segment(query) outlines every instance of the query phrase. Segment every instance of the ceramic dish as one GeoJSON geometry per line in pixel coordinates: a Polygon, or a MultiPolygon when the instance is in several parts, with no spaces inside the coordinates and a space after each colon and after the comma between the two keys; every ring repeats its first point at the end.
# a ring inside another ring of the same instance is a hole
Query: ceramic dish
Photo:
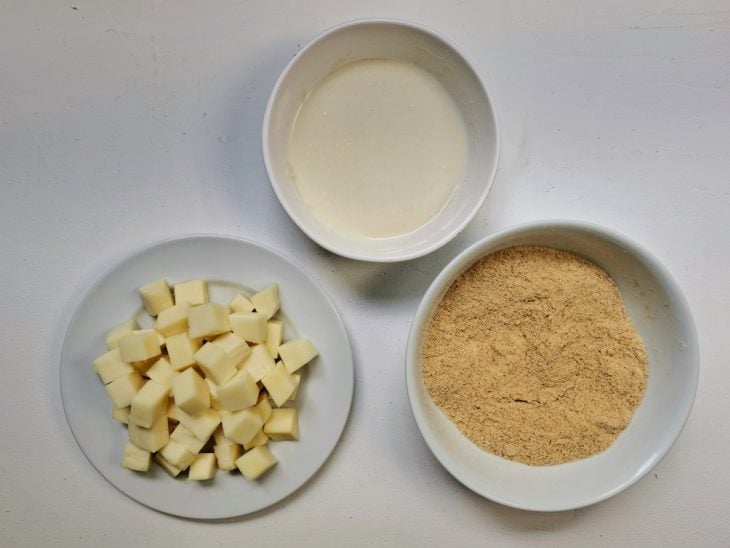
{"type": "Polygon", "coordinates": [[[647,474],[667,452],[679,435],[689,415],[698,382],[699,356],[696,331],[688,305],[681,291],[666,268],[641,247],[621,235],[587,223],[557,221],[531,223],[503,231],[476,243],[450,262],[434,281],[422,300],[411,328],[406,357],[406,375],[408,394],[413,413],[426,443],[440,462],[455,478],[474,491],[499,503],[528,510],[551,511],[572,509],[596,503],[625,489],[647,474]],[[590,458],[554,466],[530,466],[508,460],[481,450],[463,435],[433,403],[424,385],[420,360],[424,332],[436,306],[453,281],[477,260],[498,250],[519,245],[537,245],[566,250],[584,257],[602,267],[616,282],[621,292],[629,314],[645,343],[649,360],[649,373],[646,393],[632,420],[613,445],[603,452],[590,458]]]}
{"type": "Polygon", "coordinates": [[[296,490],[317,472],[334,448],[347,421],[353,394],[354,369],[348,338],[335,307],[325,292],[305,271],[274,251],[249,241],[217,236],[192,236],[160,242],[124,259],[97,281],[84,295],[70,322],[61,354],[60,381],[64,410],[74,436],[89,461],[108,481],[131,498],[162,512],[191,518],[223,518],[242,515],[262,509],[281,500],[296,490]],[[104,341],[106,330],[133,316],[143,317],[137,287],[160,276],[172,283],[194,278],[208,279],[211,301],[227,302],[240,290],[249,293],[274,281],[279,283],[286,339],[304,335],[315,342],[321,355],[304,370],[302,390],[298,398],[301,441],[271,443],[270,448],[280,462],[260,481],[247,481],[240,474],[220,471],[212,482],[188,482],[171,478],[155,464],[150,474],[135,473],[120,466],[127,435],[126,428],[111,418],[112,406],[100,381],[91,369],[92,360],[105,351],[104,341]]]}
{"type": "Polygon", "coordinates": [[[478,75],[453,44],[430,30],[416,24],[390,20],[361,20],[340,25],[320,35],[301,50],[287,66],[273,89],[264,117],[262,138],[264,160],[271,184],[281,204],[293,221],[313,240],[328,250],[343,256],[361,260],[387,262],[406,260],[427,254],[448,242],[465,227],[481,206],[490,188],[497,166],[499,144],[496,118],[487,92],[478,75]],[[429,222],[412,232],[401,236],[378,239],[354,236],[335,230],[321,221],[304,202],[297,189],[288,156],[289,143],[293,125],[302,104],[310,92],[326,75],[349,62],[363,59],[384,59],[408,62],[426,70],[436,77],[454,99],[467,127],[468,156],[465,174],[446,206],[429,222]]]}

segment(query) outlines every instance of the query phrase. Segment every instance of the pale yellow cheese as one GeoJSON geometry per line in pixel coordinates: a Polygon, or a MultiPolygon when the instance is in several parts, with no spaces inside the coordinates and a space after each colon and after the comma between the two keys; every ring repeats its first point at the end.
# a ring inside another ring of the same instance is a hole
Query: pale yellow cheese
{"type": "Polygon", "coordinates": [[[200,375],[196,372],[194,368],[188,368],[176,376],[172,382],[172,391],[176,406],[189,415],[195,416],[206,409],[210,408],[210,394],[209,387],[200,375]]]}
{"type": "Polygon", "coordinates": [[[206,377],[210,379],[218,385],[221,385],[230,379],[236,374],[237,370],[232,360],[229,356],[220,346],[216,345],[211,342],[206,342],[194,355],[195,360],[205,373],[206,377]]]}
{"type": "Polygon", "coordinates": [[[106,392],[116,407],[121,408],[130,406],[133,398],[137,392],[141,389],[145,382],[143,378],[137,371],[133,371],[118,378],[105,386],[106,392]]]}
{"type": "Polygon", "coordinates": [[[302,338],[285,342],[279,346],[279,356],[290,373],[294,372],[309,362],[319,354],[313,344],[307,339],[302,338]]]}
{"type": "Polygon", "coordinates": [[[219,347],[228,355],[235,366],[239,366],[246,357],[250,354],[250,348],[246,342],[246,341],[234,333],[230,332],[219,336],[214,339],[212,343],[219,347]]]}
{"type": "Polygon", "coordinates": [[[284,326],[284,322],[281,320],[269,320],[267,323],[267,327],[266,346],[272,358],[275,359],[278,357],[278,350],[283,338],[284,326]]]}
{"type": "Polygon", "coordinates": [[[154,453],[167,444],[169,440],[169,434],[167,417],[163,416],[148,429],[142,427],[130,421],[128,425],[128,435],[131,442],[138,447],[154,453]]]}
{"type": "Polygon", "coordinates": [[[257,382],[261,380],[264,376],[274,369],[275,363],[273,359],[264,345],[257,345],[253,347],[252,346],[250,355],[245,359],[241,367],[241,370],[246,370],[253,378],[257,382]]]}
{"type": "Polygon", "coordinates": [[[254,480],[260,477],[278,462],[276,458],[268,449],[264,444],[253,448],[244,454],[236,460],[236,465],[243,475],[250,480],[254,480]]]}
{"type": "Polygon", "coordinates": [[[178,424],[170,435],[170,439],[175,441],[192,453],[197,454],[201,451],[207,440],[201,440],[196,437],[182,424],[178,424]]]}
{"type": "Polygon", "coordinates": [[[113,405],[112,418],[117,421],[124,424],[128,424],[129,420],[130,407],[118,408],[113,405]]]}
{"type": "Polygon", "coordinates": [[[146,375],[148,378],[168,388],[169,392],[172,387],[172,379],[178,374],[172,367],[169,361],[165,357],[161,357],[147,370],[146,375]]]}
{"type": "Polygon", "coordinates": [[[157,332],[153,329],[147,329],[134,332],[119,339],[119,349],[122,360],[127,363],[147,360],[161,354],[161,346],[159,341],[157,332]]]}
{"type": "Polygon", "coordinates": [[[133,367],[121,359],[121,355],[118,348],[113,348],[93,361],[93,369],[99,376],[104,383],[107,384],[124,375],[134,371],[133,367]]]}
{"type": "Polygon", "coordinates": [[[256,382],[245,369],[241,369],[238,373],[224,384],[217,387],[217,396],[223,408],[229,411],[238,411],[252,406],[257,403],[259,388],[256,382]]]}
{"type": "Polygon", "coordinates": [[[122,463],[121,462],[122,467],[132,470],[143,472],[149,471],[152,456],[150,452],[135,446],[132,442],[127,442],[124,451],[124,457],[122,463]]]}
{"type": "Polygon", "coordinates": [[[272,409],[268,393],[263,389],[260,393],[256,406],[261,416],[264,423],[268,420],[271,415],[272,409]]]}
{"type": "Polygon", "coordinates": [[[157,316],[162,311],[174,305],[172,294],[168,285],[165,279],[160,279],[149,283],[139,288],[139,293],[142,299],[143,305],[148,314],[152,316],[157,316]]]}
{"type": "MultiPolygon", "coordinates": [[[[165,337],[161,334],[155,330],[159,344],[162,349],[165,345],[165,337]]],[[[132,334],[142,334],[147,331],[149,330],[146,329],[140,329],[132,331],[132,334]]]]}
{"type": "Polygon", "coordinates": [[[249,408],[240,411],[222,414],[222,426],[226,437],[235,442],[241,444],[248,443],[264,425],[261,416],[255,408],[249,408]]]}
{"type": "Polygon", "coordinates": [[[137,322],[134,318],[129,319],[116,326],[107,332],[105,341],[107,349],[112,350],[110,349],[118,348],[118,342],[122,337],[130,334],[135,330],[139,329],[137,322]]]}
{"type": "Polygon", "coordinates": [[[177,421],[190,431],[194,436],[203,441],[207,441],[221,422],[221,417],[218,411],[211,409],[207,409],[203,411],[195,417],[189,415],[175,405],[171,405],[168,411],[168,417],[177,421]]]}
{"type": "Polygon", "coordinates": [[[232,442],[225,444],[216,444],[214,447],[214,453],[216,457],[218,466],[221,470],[228,471],[234,470],[236,468],[235,461],[241,456],[242,452],[241,445],[232,442]]]}
{"type": "Polygon", "coordinates": [[[284,405],[290,398],[297,386],[296,382],[285,366],[281,362],[277,362],[275,367],[260,380],[277,407],[284,405]]]}
{"type": "Polygon", "coordinates": [[[263,430],[265,434],[275,441],[290,440],[299,440],[298,415],[298,410],[295,408],[280,408],[278,409],[273,409],[270,418],[265,424],[263,430]]]}
{"type": "Polygon", "coordinates": [[[263,314],[256,312],[236,312],[229,315],[229,319],[231,330],[246,341],[254,343],[261,343],[265,342],[267,331],[267,319],[263,314]]]}
{"type": "Polygon", "coordinates": [[[201,305],[190,307],[188,314],[188,320],[189,328],[188,335],[191,339],[210,338],[231,330],[228,316],[230,311],[227,306],[216,303],[207,303],[201,305]]]}
{"type": "Polygon", "coordinates": [[[202,279],[197,279],[179,283],[174,285],[174,293],[175,303],[178,304],[186,303],[191,306],[195,306],[207,303],[208,301],[208,290],[207,281],[202,279]]]}
{"type": "Polygon", "coordinates": [[[245,450],[248,450],[258,446],[265,445],[269,442],[269,436],[266,435],[262,429],[246,444],[243,446],[245,450]]]}
{"type": "Polygon", "coordinates": [[[301,383],[301,374],[295,373],[291,375],[295,382],[295,387],[294,391],[289,398],[289,401],[293,401],[297,398],[299,390],[301,383]]]}
{"type": "Polygon", "coordinates": [[[218,387],[211,379],[207,378],[205,380],[208,385],[210,392],[210,408],[220,411],[221,410],[225,410],[218,397],[218,387]]]}
{"type": "Polygon", "coordinates": [[[199,340],[195,339],[191,340],[186,333],[180,333],[167,338],[166,343],[167,351],[172,368],[177,371],[183,370],[195,364],[194,354],[200,348],[201,344],[199,340]]]}
{"type": "Polygon", "coordinates": [[[251,312],[254,310],[254,306],[252,302],[246,297],[242,293],[238,293],[232,300],[229,305],[232,312],[251,312]]]}
{"type": "Polygon", "coordinates": [[[166,461],[182,471],[187,469],[195,458],[195,454],[187,450],[184,446],[173,440],[169,440],[167,444],[161,449],[160,454],[166,461]]]}
{"type": "Polygon", "coordinates": [[[251,300],[254,305],[256,311],[265,316],[268,321],[279,309],[280,303],[278,287],[278,284],[273,283],[255,294],[251,298],[251,300]]]}
{"type": "Polygon", "coordinates": [[[144,428],[150,428],[161,416],[166,418],[166,414],[169,392],[169,387],[152,380],[148,380],[144,385],[135,395],[131,402],[131,406],[129,420],[144,428]]]}
{"type": "Polygon", "coordinates": [[[164,337],[168,337],[180,333],[187,332],[188,328],[188,313],[190,306],[187,302],[175,305],[159,313],[155,325],[155,330],[164,337]]]}
{"type": "Polygon", "coordinates": [[[201,481],[213,479],[215,477],[217,469],[216,460],[216,456],[212,453],[203,453],[196,456],[189,468],[188,477],[191,480],[201,481]]]}
{"type": "Polygon", "coordinates": [[[180,474],[181,470],[168,462],[162,457],[160,453],[156,453],[154,457],[155,461],[173,478],[180,474]]]}

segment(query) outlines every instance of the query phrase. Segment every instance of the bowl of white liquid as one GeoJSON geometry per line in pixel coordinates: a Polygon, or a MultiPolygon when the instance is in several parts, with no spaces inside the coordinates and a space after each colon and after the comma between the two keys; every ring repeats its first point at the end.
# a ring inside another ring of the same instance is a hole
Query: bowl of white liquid
{"type": "Polygon", "coordinates": [[[414,24],[390,20],[361,20],[337,26],[318,36],[293,58],[275,85],[266,110],[263,127],[263,152],[267,173],[277,197],[292,220],[316,243],[341,256],[367,261],[390,262],[417,258],[442,246],[459,233],[478,211],[487,195],[497,167],[499,144],[496,117],[486,89],[476,72],[451,43],[430,30],[414,24]]]}

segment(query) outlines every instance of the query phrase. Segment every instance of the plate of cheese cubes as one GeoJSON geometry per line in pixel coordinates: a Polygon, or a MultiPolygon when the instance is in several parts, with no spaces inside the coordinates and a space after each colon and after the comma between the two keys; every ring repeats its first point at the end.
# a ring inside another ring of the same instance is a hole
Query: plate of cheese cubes
{"type": "Polygon", "coordinates": [[[229,237],[202,235],[163,241],[126,258],[100,278],[84,295],[68,327],[61,357],[60,375],[63,406],[74,437],[93,466],[124,494],[156,510],[184,517],[212,519],[240,516],[268,507],[294,492],[317,472],[337,444],[349,416],[354,384],[354,367],[347,335],[338,313],[324,290],[302,269],[274,251],[253,242],[229,237]]]}

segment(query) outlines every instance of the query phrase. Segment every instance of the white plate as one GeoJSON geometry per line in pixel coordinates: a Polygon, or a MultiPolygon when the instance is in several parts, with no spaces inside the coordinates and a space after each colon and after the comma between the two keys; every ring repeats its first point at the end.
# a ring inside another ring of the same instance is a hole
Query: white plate
{"type": "Polygon", "coordinates": [[[348,418],[354,386],[354,370],[351,351],[346,332],[334,305],[322,288],[302,269],[277,253],[252,242],[221,236],[191,236],[157,243],[122,261],[98,280],[83,297],[68,327],[61,357],[60,380],[63,405],[71,429],[80,447],[94,467],[110,482],[126,495],[156,510],[184,517],[210,519],[244,515],[267,507],[283,499],[303,485],[320,468],[336,445],[348,418]],[[111,418],[112,405],[101,383],[91,368],[92,361],[105,351],[105,334],[108,329],[132,316],[142,314],[137,288],[147,282],[164,276],[172,283],[193,278],[209,279],[211,300],[221,302],[231,298],[238,288],[248,292],[272,282],[279,283],[286,338],[306,335],[318,348],[320,356],[307,366],[297,406],[300,411],[300,442],[271,442],[270,447],[280,463],[258,482],[247,481],[240,474],[220,471],[212,482],[188,482],[171,478],[155,464],[151,474],[140,474],[124,469],[120,465],[127,436],[125,427],[111,418]]]}

